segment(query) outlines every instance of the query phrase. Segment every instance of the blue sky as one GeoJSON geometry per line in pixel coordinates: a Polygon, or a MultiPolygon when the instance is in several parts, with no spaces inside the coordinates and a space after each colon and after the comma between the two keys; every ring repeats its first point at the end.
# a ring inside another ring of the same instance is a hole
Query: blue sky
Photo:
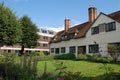
{"type": "MultiPolygon", "coordinates": [[[[101,11],[102,12],[106,14],[107,14],[120,10],[120,0],[4,0],[5,5],[9,7],[15,12],[18,17],[20,17],[24,15],[28,15],[35,24],[39,27],[44,27],[49,28],[47,27],[54,29],[55,27],[58,31],[59,30],[63,29],[64,23],[64,19],[67,18],[71,19],[71,25],[73,26],[80,23],[88,21],[88,9],[90,4],[95,7],[97,8],[97,13],[98,15],[101,11]]],[[[1,0],[0,0],[1,3],[3,1],[1,0]]]]}

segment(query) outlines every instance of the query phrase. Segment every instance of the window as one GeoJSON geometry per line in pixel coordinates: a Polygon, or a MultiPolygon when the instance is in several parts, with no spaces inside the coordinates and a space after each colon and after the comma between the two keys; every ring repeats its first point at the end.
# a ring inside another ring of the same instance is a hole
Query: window
{"type": "Polygon", "coordinates": [[[92,27],[91,29],[91,33],[94,34],[98,34],[99,32],[99,27],[98,26],[96,27],[92,27]]]}
{"type": "Polygon", "coordinates": [[[40,30],[43,32],[41,33],[47,33],[47,30],[43,30],[44,29],[40,30]]]}
{"type": "Polygon", "coordinates": [[[69,36],[70,39],[73,39],[75,37],[75,33],[70,33],[69,36]]]}
{"type": "Polygon", "coordinates": [[[98,44],[94,44],[96,45],[89,45],[89,53],[98,53],[99,52],[99,48],[98,44]]]}
{"type": "Polygon", "coordinates": [[[65,53],[65,47],[61,47],[61,53],[65,53]]]}
{"type": "Polygon", "coordinates": [[[59,48],[56,48],[55,51],[56,54],[59,54],[59,48]]]}
{"type": "Polygon", "coordinates": [[[86,46],[78,46],[78,54],[85,54],[86,52],[86,46]]]}
{"type": "Polygon", "coordinates": [[[62,35],[61,39],[63,40],[67,39],[67,35],[62,35]]]}
{"type": "Polygon", "coordinates": [[[106,26],[106,32],[116,30],[116,27],[115,22],[109,22],[111,23],[107,23],[106,26]]]}
{"type": "Polygon", "coordinates": [[[76,53],[76,47],[75,46],[71,46],[69,49],[69,53],[76,53]]]}
{"type": "Polygon", "coordinates": [[[13,51],[9,50],[8,49],[8,53],[11,53],[13,51]]]}
{"type": "Polygon", "coordinates": [[[48,37],[47,36],[43,36],[44,41],[45,40],[48,40],[48,37]]]}
{"type": "Polygon", "coordinates": [[[54,48],[51,48],[51,53],[54,53],[54,48]]]}
{"type": "Polygon", "coordinates": [[[49,44],[43,43],[43,47],[47,47],[48,45],[49,44]]]}
{"type": "Polygon", "coordinates": [[[53,34],[53,32],[51,31],[49,31],[49,34],[53,34]]]}

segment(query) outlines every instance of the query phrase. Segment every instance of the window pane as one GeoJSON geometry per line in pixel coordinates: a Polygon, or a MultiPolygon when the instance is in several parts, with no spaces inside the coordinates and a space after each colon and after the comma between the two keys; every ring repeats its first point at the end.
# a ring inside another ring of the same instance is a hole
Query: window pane
{"type": "Polygon", "coordinates": [[[75,46],[71,46],[69,49],[69,53],[76,53],[76,47],[75,46]]]}
{"type": "Polygon", "coordinates": [[[98,26],[96,27],[91,28],[91,33],[94,34],[98,34],[99,32],[99,27],[98,26]]]}
{"type": "Polygon", "coordinates": [[[116,26],[115,22],[109,22],[111,23],[107,23],[106,26],[106,32],[116,30],[116,26]]]}
{"type": "Polygon", "coordinates": [[[56,48],[55,51],[56,54],[59,54],[59,48],[56,48]]]}
{"type": "Polygon", "coordinates": [[[54,53],[54,48],[51,48],[51,53],[54,53]]]}
{"type": "Polygon", "coordinates": [[[98,53],[99,51],[99,45],[97,44],[93,45],[89,45],[89,53],[98,53]]]}
{"type": "Polygon", "coordinates": [[[65,53],[65,47],[61,47],[61,53],[65,53]]]}

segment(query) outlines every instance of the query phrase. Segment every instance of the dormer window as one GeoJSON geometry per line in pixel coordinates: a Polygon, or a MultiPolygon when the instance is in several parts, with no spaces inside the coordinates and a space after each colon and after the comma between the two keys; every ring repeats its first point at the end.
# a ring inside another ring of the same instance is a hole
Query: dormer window
{"type": "Polygon", "coordinates": [[[91,33],[94,34],[98,34],[99,32],[99,26],[95,26],[97,27],[92,27],[91,29],[91,33]]]}
{"type": "Polygon", "coordinates": [[[75,37],[76,33],[70,33],[69,36],[70,39],[73,39],[75,37]]]}
{"type": "Polygon", "coordinates": [[[67,35],[62,35],[61,39],[63,40],[67,38],[67,35]]]}

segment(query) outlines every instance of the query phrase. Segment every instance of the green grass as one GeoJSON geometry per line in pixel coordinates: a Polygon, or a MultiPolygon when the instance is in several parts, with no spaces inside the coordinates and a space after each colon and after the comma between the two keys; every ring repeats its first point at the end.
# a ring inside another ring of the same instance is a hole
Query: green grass
{"type": "MultiPolygon", "coordinates": [[[[102,75],[105,73],[105,69],[103,64],[102,63],[98,63],[85,61],[80,61],[66,60],[59,60],[64,62],[64,66],[68,67],[66,69],[66,71],[76,72],[80,71],[83,75],[83,76],[88,77],[94,77],[102,75]]],[[[56,72],[55,69],[56,69],[55,65],[56,61],[54,60],[50,60],[52,61],[47,61],[46,60],[47,64],[47,72],[55,73],[56,72]]],[[[119,64],[115,63],[117,64],[109,63],[108,62],[107,67],[111,67],[112,68],[114,72],[119,72],[120,70],[120,62],[119,64]]],[[[43,73],[44,67],[44,63],[45,61],[40,61],[38,63],[38,71],[39,73],[43,73]]]]}

